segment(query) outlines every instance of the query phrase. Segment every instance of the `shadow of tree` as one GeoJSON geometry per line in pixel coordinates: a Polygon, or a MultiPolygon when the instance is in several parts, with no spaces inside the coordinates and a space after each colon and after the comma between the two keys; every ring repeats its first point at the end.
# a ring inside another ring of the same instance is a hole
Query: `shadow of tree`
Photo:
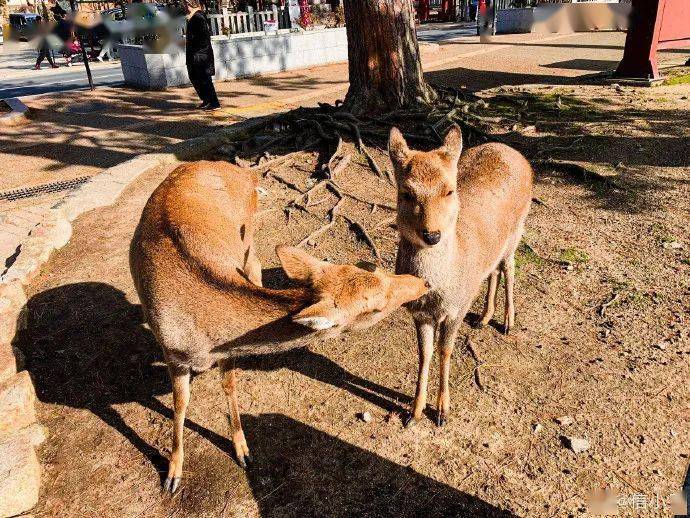
{"type": "Polygon", "coordinates": [[[523,127],[532,126],[532,131],[508,131],[497,135],[496,139],[520,150],[533,164],[537,173],[537,180],[584,186],[603,208],[626,213],[652,213],[672,197],[682,196],[682,188],[690,184],[690,179],[671,175],[657,174],[649,168],[690,167],[690,156],[686,151],[690,145],[690,110],[653,107],[622,106],[621,95],[611,88],[611,93],[599,90],[595,96],[572,95],[565,89],[552,89],[544,92],[517,92],[490,94],[486,96],[488,108],[476,111],[479,116],[499,119],[504,132],[513,124],[519,123],[523,127]]]}

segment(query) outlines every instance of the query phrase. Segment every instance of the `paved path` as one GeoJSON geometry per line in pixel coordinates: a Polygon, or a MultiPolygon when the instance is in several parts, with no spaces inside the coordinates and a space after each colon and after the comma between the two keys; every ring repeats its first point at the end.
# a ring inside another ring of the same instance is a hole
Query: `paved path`
{"type": "MultiPolygon", "coordinates": [[[[58,92],[88,87],[86,72],[83,66],[77,65],[72,67],[50,70],[50,74],[34,70],[35,75],[18,77],[0,81],[0,99],[15,97],[22,97],[53,92],[58,92]]],[[[118,62],[116,66],[92,67],[92,76],[95,87],[108,86],[113,86],[124,83],[124,79],[118,62]]]]}
{"type": "Polygon", "coordinates": [[[431,24],[422,26],[418,29],[417,36],[420,42],[440,43],[442,42],[457,41],[462,38],[477,36],[477,27],[475,22],[467,22],[466,23],[456,24],[448,25],[450,24],[431,24]]]}
{"type": "MultiPolygon", "coordinates": [[[[33,70],[36,58],[36,51],[30,43],[18,43],[10,42],[0,46],[0,99],[12,97],[22,97],[44,93],[57,92],[87,87],[88,83],[85,69],[81,61],[75,61],[74,66],[66,67],[64,58],[56,54],[56,62],[61,68],[51,69],[47,61],[43,62],[42,70],[33,70]]],[[[113,62],[94,62],[90,63],[95,86],[112,86],[123,83],[124,79],[122,75],[119,61],[113,62]]]]}

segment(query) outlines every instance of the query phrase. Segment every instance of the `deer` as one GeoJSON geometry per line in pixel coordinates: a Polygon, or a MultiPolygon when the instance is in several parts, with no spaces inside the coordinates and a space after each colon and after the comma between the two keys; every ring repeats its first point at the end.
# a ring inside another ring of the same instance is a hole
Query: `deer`
{"type": "Polygon", "coordinates": [[[514,325],[515,313],[513,296],[515,273],[515,253],[521,239],[532,198],[533,171],[529,163],[517,150],[501,143],[488,143],[471,148],[462,155],[463,143],[461,130],[456,124],[449,129],[441,147],[427,152],[411,150],[401,132],[395,127],[390,132],[388,146],[397,188],[397,226],[400,237],[396,262],[396,273],[418,275],[430,284],[427,295],[406,304],[416,326],[419,360],[418,379],[411,411],[402,421],[407,428],[421,419],[427,403],[427,390],[430,365],[436,343],[440,354],[440,389],[438,394],[436,426],[445,426],[450,410],[449,376],[451,356],[460,326],[487,277],[488,288],[479,327],[489,324],[494,315],[501,274],[504,278],[505,294],[504,333],[508,334],[514,325]]]}
{"type": "Polygon", "coordinates": [[[226,162],[199,161],[179,166],[154,190],[144,208],[130,246],[130,267],[145,319],[162,350],[172,384],[174,414],[172,451],[163,490],[171,494],[177,492],[183,473],[183,431],[186,412],[190,399],[191,372],[201,372],[218,365],[221,375],[221,384],[227,399],[232,442],[238,464],[244,469],[252,460],[241,424],[237,393],[235,359],[242,356],[275,353],[372,326],[406,303],[427,293],[426,281],[412,275],[390,273],[370,263],[339,265],[320,260],[298,248],[282,245],[275,250],[287,278],[295,285],[284,289],[271,289],[262,286],[261,264],[257,258],[253,236],[258,180],[252,171],[226,162]]]}

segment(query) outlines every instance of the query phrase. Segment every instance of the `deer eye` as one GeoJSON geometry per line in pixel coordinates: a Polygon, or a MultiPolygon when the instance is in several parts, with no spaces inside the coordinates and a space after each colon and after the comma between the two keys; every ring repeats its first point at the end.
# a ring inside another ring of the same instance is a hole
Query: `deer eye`
{"type": "Polygon", "coordinates": [[[448,197],[454,194],[454,190],[449,190],[446,194],[445,196],[448,197]]]}

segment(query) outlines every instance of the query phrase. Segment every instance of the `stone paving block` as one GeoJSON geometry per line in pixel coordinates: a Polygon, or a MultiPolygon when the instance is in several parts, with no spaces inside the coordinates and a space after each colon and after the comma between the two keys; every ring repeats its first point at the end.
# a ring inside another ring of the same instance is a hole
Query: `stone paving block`
{"type": "Polygon", "coordinates": [[[2,278],[3,282],[19,281],[26,286],[29,282],[35,277],[43,263],[47,261],[53,249],[49,242],[43,239],[27,239],[21,246],[20,252],[15,261],[2,278]]]}
{"type": "Polygon", "coordinates": [[[20,243],[22,239],[20,237],[13,234],[3,234],[0,229],[0,260],[2,260],[3,268],[6,263],[7,259],[15,254],[20,243]]]}
{"type": "Polygon", "coordinates": [[[0,283],[0,344],[9,344],[13,341],[18,327],[21,327],[22,321],[25,315],[23,309],[27,300],[20,281],[9,281],[0,283]]]}
{"type": "MultiPolygon", "coordinates": [[[[26,225],[17,225],[13,223],[8,223],[2,222],[0,225],[0,233],[5,234],[10,234],[22,237],[28,234],[28,229],[26,225]]],[[[9,214],[5,214],[3,219],[7,218],[9,214]]]]}
{"type": "Polygon", "coordinates": [[[27,371],[22,371],[0,384],[0,434],[9,434],[36,423],[35,401],[36,397],[32,381],[27,371]]]}
{"type": "Polygon", "coordinates": [[[38,423],[35,423],[11,434],[0,435],[0,444],[15,440],[27,441],[28,442],[35,447],[40,446],[48,437],[48,428],[38,423]]]}
{"type": "Polygon", "coordinates": [[[17,360],[15,356],[14,349],[10,343],[0,343],[0,384],[14,376],[17,372],[17,360]]]}
{"type": "Polygon", "coordinates": [[[31,238],[38,239],[44,239],[55,249],[62,248],[70,239],[72,231],[72,225],[57,211],[50,210],[41,224],[33,229],[31,234],[31,238]]]}
{"type": "Polygon", "coordinates": [[[38,500],[41,475],[41,470],[34,446],[29,437],[19,436],[0,445],[0,516],[5,517],[18,515],[30,510],[35,506],[38,500]]]}
{"type": "Polygon", "coordinates": [[[72,195],[65,198],[64,202],[60,204],[59,209],[68,221],[73,221],[82,214],[95,208],[111,205],[126,186],[111,180],[108,182],[103,181],[91,182],[72,195]]]}
{"type": "Polygon", "coordinates": [[[155,157],[151,157],[147,155],[141,155],[132,159],[110,168],[104,171],[102,175],[98,175],[92,179],[92,181],[101,176],[112,179],[118,182],[127,184],[136,178],[141,174],[150,168],[158,166],[159,162],[155,157]]]}
{"type": "Polygon", "coordinates": [[[5,224],[12,224],[21,228],[31,228],[40,222],[42,218],[41,215],[34,212],[18,209],[19,210],[8,211],[5,220],[5,224]]]}

